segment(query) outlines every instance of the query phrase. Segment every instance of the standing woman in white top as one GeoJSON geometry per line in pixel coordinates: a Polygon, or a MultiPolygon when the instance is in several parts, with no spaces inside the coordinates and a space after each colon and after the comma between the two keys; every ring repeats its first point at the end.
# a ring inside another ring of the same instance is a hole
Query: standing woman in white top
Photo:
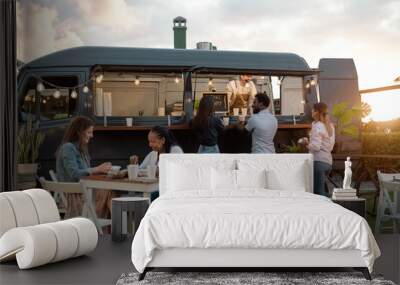
{"type": "Polygon", "coordinates": [[[329,194],[325,192],[325,185],[326,177],[332,168],[332,157],[331,152],[335,142],[335,132],[333,124],[329,120],[327,104],[321,102],[314,104],[312,111],[312,116],[313,120],[310,138],[309,142],[305,137],[304,142],[309,150],[309,152],[313,154],[314,160],[314,193],[317,194],[326,196],[329,194]]]}
{"type": "MultiPolygon", "coordinates": [[[[178,144],[175,138],[170,130],[164,127],[160,126],[155,126],[149,131],[148,138],[149,146],[152,150],[145,158],[138,168],[144,169],[148,166],[158,166],[159,155],[163,153],[183,153],[183,151],[178,144]]],[[[132,155],[130,159],[131,164],[137,164],[139,160],[138,155],[132,155]]],[[[151,201],[157,198],[159,193],[158,191],[151,193],[151,201]]],[[[158,174],[158,168],[157,171],[158,174]]]]}

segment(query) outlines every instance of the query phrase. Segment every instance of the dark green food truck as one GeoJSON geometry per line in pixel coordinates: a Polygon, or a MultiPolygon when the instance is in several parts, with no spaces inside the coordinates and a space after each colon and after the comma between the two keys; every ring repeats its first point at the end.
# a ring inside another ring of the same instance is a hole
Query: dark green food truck
{"type": "MultiPolygon", "coordinates": [[[[90,117],[96,122],[94,138],[89,147],[93,165],[107,160],[119,165],[127,165],[131,153],[140,154],[142,159],[148,152],[147,139],[148,130],[155,125],[162,125],[170,127],[185,152],[196,152],[197,146],[194,137],[187,124],[194,114],[202,96],[215,96],[218,103],[217,114],[228,117],[231,125],[238,121],[238,116],[233,116],[227,100],[227,84],[242,74],[249,74],[258,92],[266,92],[272,100],[271,111],[277,117],[279,124],[278,132],[275,141],[277,151],[284,151],[283,146],[304,135],[310,127],[311,119],[309,115],[310,106],[317,101],[316,89],[318,70],[310,68],[302,57],[289,53],[220,51],[177,49],[125,48],[113,47],[79,47],[59,51],[34,60],[22,66],[18,75],[19,121],[23,125],[29,115],[33,118],[34,124],[47,135],[40,149],[39,162],[40,166],[39,175],[48,176],[48,171],[55,168],[55,153],[61,141],[65,128],[74,116],[83,115],[90,117]],[[272,82],[277,82],[278,89],[274,90],[272,82]]],[[[229,133],[221,142],[221,152],[250,152],[251,137],[234,138],[229,133]]]]}

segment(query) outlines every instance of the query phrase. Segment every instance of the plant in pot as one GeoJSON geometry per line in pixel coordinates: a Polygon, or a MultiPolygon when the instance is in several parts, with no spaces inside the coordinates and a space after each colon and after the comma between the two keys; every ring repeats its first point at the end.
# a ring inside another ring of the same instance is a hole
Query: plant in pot
{"type": "MultiPolygon", "coordinates": [[[[349,106],[349,102],[344,101],[334,105],[332,109],[332,116],[333,116],[336,129],[336,134],[355,139],[359,138],[360,131],[360,127],[354,121],[361,120],[361,116],[365,116],[368,111],[366,110],[366,106],[359,105],[349,106]]],[[[335,145],[336,149],[334,152],[340,152],[342,149],[342,141],[338,140],[335,145]]]]}
{"type": "Polygon", "coordinates": [[[304,153],[308,152],[306,148],[300,144],[296,144],[292,139],[291,141],[291,145],[283,145],[285,151],[289,153],[304,153]]]}
{"type": "Polygon", "coordinates": [[[38,167],[36,161],[39,155],[39,149],[44,140],[45,135],[36,128],[33,125],[32,115],[28,113],[26,123],[20,126],[18,131],[17,142],[17,161],[18,187],[19,189],[23,188],[36,187],[36,182],[35,178],[38,167]]]}

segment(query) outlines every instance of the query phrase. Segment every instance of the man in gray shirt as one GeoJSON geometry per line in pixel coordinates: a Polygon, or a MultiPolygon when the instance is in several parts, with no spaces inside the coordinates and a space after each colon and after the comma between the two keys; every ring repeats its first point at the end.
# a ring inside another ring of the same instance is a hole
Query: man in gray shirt
{"type": "Polygon", "coordinates": [[[245,127],[252,135],[252,153],[275,153],[275,149],[273,140],[275,135],[277,131],[278,124],[277,120],[274,115],[272,115],[268,108],[270,104],[270,99],[266,94],[262,93],[258,93],[255,97],[252,106],[253,114],[248,121],[245,127]]]}

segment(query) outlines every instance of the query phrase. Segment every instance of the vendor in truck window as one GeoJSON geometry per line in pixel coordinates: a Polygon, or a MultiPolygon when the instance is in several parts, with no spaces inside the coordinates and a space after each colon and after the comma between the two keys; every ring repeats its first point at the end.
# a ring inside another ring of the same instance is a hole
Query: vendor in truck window
{"type": "Polygon", "coordinates": [[[252,80],[252,75],[240,75],[238,80],[233,80],[229,82],[226,87],[226,91],[228,94],[230,110],[231,114],[233,112],[233,108],[247,108],[250,114],[252,112],[251,108],[254,98],[257,93],[256,88],[252,80]]]}

